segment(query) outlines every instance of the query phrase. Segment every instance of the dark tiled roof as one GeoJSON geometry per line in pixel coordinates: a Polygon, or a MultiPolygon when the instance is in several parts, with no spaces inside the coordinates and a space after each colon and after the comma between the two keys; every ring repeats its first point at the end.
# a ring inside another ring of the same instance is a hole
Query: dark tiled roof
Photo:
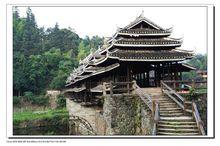
{"type": "Polygon", "coordinates": [[[157,51],[153,50],[118,50],[114,52],[110,53],[110,57],[113,58],[117,58],[121,60],[141,60],[139,61],[144,60],[148,61],[155,60],[181,60],[185,59],[190,58],[194,55],[193,54],[188,52],[181,52],[174,49],[175,50],[161,50],[157,51]]]}
{"type": "Polygon", "coordinates": [[[178,40],[170,39],[127,39],[123,38],[118,40],[115,42],[116,47],[118,45],[122,46],[125,45],[125,46],[130,45],[136,46],[137,45],[143,45],[150,46],[165,45],[163,46],[168,45],[182,46],[181,45],[182,42],[178,40]]]}
{"type": "Polygon", "coordinates": [[[122,29],[124,30],[120,30],[119,33],[135,34],[163,34],[166,33],[164,34],[170,33],[172,32],[168,30],[164,30],[150,29],[122,29]]]}
{"type": "Polygon", "coordinates": [[[123,28],[124,29],[130,28],[140,23],[141,22],[145,22],[153,27],[158,29],[162,30],[164,29],[150,20],[143,16],[143,14],[142,14],[138,17],[132,22],[123,28]]]}
{"type": "Polygon", "coordinates": [[[99,67],[93,68],[96,70],[93,70],[94,72],[87,75],[80,75],[80,78],[78,78],[78,75],[71,77],[70,80],[69,79],[66,86],[68,86],[77,82],[88,78],[93,76],[107,72],[112,70],[113,69],[114,69],[120,66],[120,64],[118,63],[116,63],[105,67],[99,67]]]}

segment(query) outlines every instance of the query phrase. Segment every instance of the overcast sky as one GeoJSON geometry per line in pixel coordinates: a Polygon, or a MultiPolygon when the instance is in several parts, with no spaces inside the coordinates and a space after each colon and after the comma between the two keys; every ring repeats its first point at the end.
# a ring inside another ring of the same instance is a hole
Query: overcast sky
{"type": "MultiPolygon", "coordinates": [[[[187,50],[195,50],[196,53],[206,53],[206,24],[206,7],[31,7],[36,19],[38,26],[42,27],[43,26],[46,28],[54,26],[56,22],[59,24],[60,28],[65,28],[72,27],[80,37],[99,35],[99,36],[108,37],[112,36],[116,31],[117,27],[124,27],[132,21],[144,11],[145,17],[149,19],[163,28],[168,28],[173,27],[173,33],[171,37],[179,38],[183,38],[183,44],[181,48],[187,50]]],[[[25,16],[26,11],[26,7],[18,7],[21,16],[25,16]]]]}

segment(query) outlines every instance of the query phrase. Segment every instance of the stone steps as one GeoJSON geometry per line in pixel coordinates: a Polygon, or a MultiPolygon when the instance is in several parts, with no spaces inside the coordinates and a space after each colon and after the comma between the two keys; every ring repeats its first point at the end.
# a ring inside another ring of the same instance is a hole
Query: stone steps
{"type": "Polygon", "coordinates": [[[180,113],[181,112],[182,114],[183,110],[181,109],[173,110],[175,109],[171,110],[167,109],[160,109],[160,113],[176,113],[174,112],[180,113]]]}
{"type": "Polygon", "coordinates": [[[163,101],[158,101],[160,105],[171,103],[174,103],[168,100],[161,100],[163,101]]]}
{"type": "Polygon", "coordinates": [[[160,106],[167,105],[176,105],[176,103],[170,102],[166,102],[164,103],[160,103],[159,102],[160,106]]]}
{"type": "Polygon", "coordinates": [[[199,135],[199,131],[197,125],[195,121],[191,115],[184,115],[186,114],[173,100],[166,96],[163,96],[160,89],[156,88],[158,89],[145,89],[146,93],[148,93],[152,98],[152,100],[154,100],[159,103],[160,113],[160,119],[157,126],[157,135],[164,135],[183,136],[188,136],[199,135]]]}
{"type": "Polygon", "coordinates": [[[157,127],[162,128],[187,128],[198,129],[196,124],[189,125],[187,124],[182,124],[180,123],[176,125],[175,124],[171,124],[167,123],[169,124],[161,124],[157,127]]]}
{"type": "Polygon", "coordinates": [[[160,117],[161,120],[176,121],[191,121],[194,119],[192,117],[188,116],[182,116],[180,117],[160,117]]]}
{"type": "Polygon", "coordinates": [[[178,133],[197,133],[195,132],[199,133],[198,128],[196,129],[192,128],[188,129],[190,128],[160,128],[159,126],[158,131],[159,132],[171,132],[175,133],[173,132],[178,133]]]}
{"type": "Polygon", "coordinates": [[[196,122],[192,121],[161,121],[163,120],[159,121],[159,125],[165,125],[163,124],[168,125],[174,125],[174,127],[177,125],[196,125],[196,122]]]}
{"type": "MultiPolygon", "coordinates": [[[[160,110],[160,114],[170,114],[173,113],[173,114],[176,113],[182,113],[182,111],[181,110],[175,111],[177,110],[160,110]]],[[[161,115],[161,116],[162,116],[163,115],[161,115]]]]}
{"type": "Polygon", "coordinates": [[[183,116],[185,114],[183,113],[179,113],[176,112],[172,113],[160,113],[160,116],[165,116],[169,117],[178,116],[183,116]]]}
{"type": "Polygon", "coordinates": [[[160,108],[177,108],[178,106],[174,104],[170,104],[172,105],[159,105],[160,108]]]}
{"type": "Polygon", "coordinates": [[[177,107],[171,108],[173,107],[160,107],[160,111],[173,110],[178,110],[176,111],[181,110],[183,110],[181,108],[177,107]]]}
{"type": "Polygon", "coordinates": [[[178,133],[166,132],[162,132],[160,131],[156,134],[161,135],[174,136],[190,136],[199,135],[199,133],[195,132],[191,133],[193,132],[189,133],[178,133]]]}

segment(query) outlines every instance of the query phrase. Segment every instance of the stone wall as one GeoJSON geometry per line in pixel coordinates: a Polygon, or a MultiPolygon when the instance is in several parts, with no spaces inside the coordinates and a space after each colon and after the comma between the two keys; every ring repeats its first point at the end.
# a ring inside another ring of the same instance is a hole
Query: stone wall
{"type": "Polygon", "coordinates": [[[113,95],[112,97],[108,96],[105,97],[105,100],[103,108],[104,116],[106,123],[106,135],[147,135],[151,134],[152,124],[151,117],[151,113],[147,107],[145,105],[140,99],[140,98],[134,95],[127,95],[119,94],[117,95],[113,95]]]}
{"type": "MultiPolygon", "coordinates": [[[[66,101],[66,106],[69,113],[73,115],[78,116],[87,120],[93,128],[97,135],[151,135],[152,128],[153,124],[151,115],[151,111],[149,109],[142,101],[138,96],[132,95],[118,94],[111,97],[108,95],[104,97],[104,103],[103,108],[99,107],[85,107],[80,105],[80,103],[76,103],[71,100],[67,98],[66,101]]],[[[81,134],[87,135],[85,129],[79,128],[81,134]]]]}
{"type": "Polygon", "coordinates": [[[58,90],[47,90],[46,95],[47,96],[49,97],[49,104],[51,108],[52,109],[56,109],[57,108],[57,104],[56,99],[57,101],[57,97],[61,92],[58,90]]]}

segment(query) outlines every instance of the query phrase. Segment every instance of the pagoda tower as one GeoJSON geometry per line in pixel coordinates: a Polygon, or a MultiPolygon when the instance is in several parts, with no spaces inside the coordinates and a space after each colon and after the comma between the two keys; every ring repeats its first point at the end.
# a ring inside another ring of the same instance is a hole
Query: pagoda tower
{"type": "Polygon", "coordinates": [[[195,54],[191,51],[180,49],[183,40],[179,39],[171,38],[172,28],[164,29],[146,18],[142,14],[128,25],[122,28],[118,28],[116,33],[112,37],[108,39],[102,47],[95,51],[90,53],[86,58],[81,61],[79,67],[73,70],[66,82],[66,87],[68,91],[78,94],[97,93],[102,93],[102,86],[103,82],[122,82],[135,80],[140,87],[156,87],[160,86],[160,80],[182,80],[182,72],[187,72],[194,69],[194,68],[182,62],[187,59],[191,59],[195,54]]]}

